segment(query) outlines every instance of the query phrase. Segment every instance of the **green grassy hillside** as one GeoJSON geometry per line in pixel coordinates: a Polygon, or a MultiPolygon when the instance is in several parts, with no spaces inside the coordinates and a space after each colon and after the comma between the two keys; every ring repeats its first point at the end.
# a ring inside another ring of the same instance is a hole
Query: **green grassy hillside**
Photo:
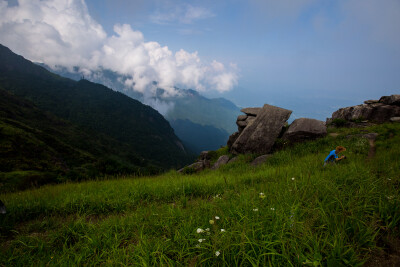
{"type": "Polygon", "coordinates": [[[191,157],[184,148],[167,121],[154,109],[124,95],[114,91],[102,85],[83,80],[77,82],[54,74],[14,53],[0,44],[0,86],[15,95],[32,101],[39,108],[94,132],[104,134],[115,140],[126,144],[125,150],[155,163],[160,167],[167,169],[180,167],[190,161],[191,157]]]}
{"type": "Polygon", "coordinates": [[[114,174],[139,174],[155,172],[157,168],[148,161],[126,149],[126,145],[105,136],[85,130],[40,109],[30,102],[9,93],[0,87],[0,181],[3,191],[8,191],[25,189],[33,186],[59,182],[67,179],[72,180],[82,180],[94,178],[99,175],[114,174]]]}
{"type": "Polygon", "coordinates": [[[395,261],[398,254],[400,207],[400,124],[387,124],[368,128],[352,129],[334,129],[338,136],[331,136],[315,141],[296,145],[275,153],[265,164],[252,168],[248,163],[254,156],[248,155],[215,171],[208,170],[198,174],[186,175],[170,172],[158,177],[85,182],[43,187],[35,190],[0,195],[8,210],[6,215],[0,215],[0,265],[13,266],[40,265],[71,265],[202,266],[360,266],[365,263],[369,266],[388,266],[400,263],[395,261]],[[345,145],[347,159],[339,164],[322,167],[324,158],[337,145],[345,145]],[[376,153],[369,158],[370,145],[360,134],[377,131],[376,153]]]}

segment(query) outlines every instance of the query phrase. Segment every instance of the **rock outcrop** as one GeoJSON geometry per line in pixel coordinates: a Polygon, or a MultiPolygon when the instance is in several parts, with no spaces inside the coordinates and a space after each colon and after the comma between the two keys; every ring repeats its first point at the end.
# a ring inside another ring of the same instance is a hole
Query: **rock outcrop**
{"type": "Polygon", "coordinates": [[[340,119],[348,121],[355,121],[359,120],[380,123],[389,122],[392,117],[400,117],[400,95],[392,95],[390,96],[385,96],[381,97],[379,101],[377,100],[369,100],[364,102],[364,104],[339,109],[332,114],[332,118],[327,120],[327,123],[332,121],[336,119],[340,119]]]}
{"type": "Polygon", "coordinates": [[[290,125],[287,131],[283,134],[283,139],[287,140],[293,143],[296,142],[300,142],[314,139],[326,136],[327,132],[327,128],[326,127],[325,122],[314,119],[306,118],[300,118],[293,121],[290,125]]]}
{"type": "MultiPolygon", "coordinates": [[[[294,120],[289,126],[287,123],[292,111],[278,107],[265,104],[262,108],[254,107],[241,109],[244,114],[237,117],[236,123],[239,130],[231,135],[227,143],[229,150],[232,154],[256,154],[261,155],[254,160],[251,165],[256,166],[265,162],[271,155],[271,151],[279,148],[288,143],[293,143],[307,141],[326,136],[327,134],[327,124],[333,122],[337,119],[343,125],[358,127],[360,123],[364,126],[370,124],[388,122],[400,122],[400,95],[382,96],[379,100],[366,100],[363,104],[339,109],[332,114],[332,118],[327,119],[327,123],[315,119],[305,118],[301,118],[294,120]],[[281,138],[283,142],[275,142],[281,138]]],[[[217,169],[221,166],[236,161],[240,157],[235,157],[230,160],[228,155],[220,156],[211,168],[211,157],[209,151],[205,151],[200,154],[198,161],[178,171],[180,172],[189,173],[201,171],[206,168],[217,169]]],[[[369,140],[371,145],[376,140],[377,133],[370,133],[363,136],[369,140]]],[[[338,133],[331,133],[332,136],[336,137],[338,133]]]]}
{"type": "Polygon", "coordinates": [[[238,134],[233,134],[228,142],[228,147],[231,142],[230,152],[234,154],[244,154],[248,153],[263,154],[267,154],[271,151],[274,144],[283,127],[291,114],[292,111],[266,104],[261,108],[246,108],[241,110],[248,116],[244,121],[242,116],[237,122],[246,122],[238,124],[238,134]]]}

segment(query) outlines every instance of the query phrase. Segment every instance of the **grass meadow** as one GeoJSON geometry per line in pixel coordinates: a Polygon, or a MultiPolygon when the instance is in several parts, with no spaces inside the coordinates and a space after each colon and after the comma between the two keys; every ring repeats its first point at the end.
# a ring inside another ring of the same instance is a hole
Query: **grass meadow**
{"type": "Polygon", "coordinates": [[[368,265],[378,253],[386,253],[386,238],[399,240],[400,206],[400,124],[385,124],[366,128],[348,128],[329,129],[339,135],[296,145],[277,152],[262,165],[254,167],[249,164],[255,155],[241,155],[238,161],[226,165],[215,171],[207,170],[198,174],[184,175],[172,170],[160,176],[139,178],[135,177],[115,177],[105,180],[44,186],[36,189],[12,193],[0,193],[0,199],[7,205],[7,215],[0,214],[0,266],[41,266],[45,265],[70,266],[76,265],[137,266],[357,266],[368,265]],[[323,167],[323,161],[327,154],[339,144],[347,148],[345,161],[323,167]],[[371,145],[360,135],[370,132],[378,132],[375,157],[367,157],[371,145]]]}

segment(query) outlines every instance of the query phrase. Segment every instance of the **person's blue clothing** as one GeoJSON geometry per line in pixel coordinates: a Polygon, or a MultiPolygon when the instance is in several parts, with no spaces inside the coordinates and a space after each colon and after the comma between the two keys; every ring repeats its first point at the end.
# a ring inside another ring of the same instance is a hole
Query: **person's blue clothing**
{"type": "Polygon", "coordinates": [[[338,159],[338,155],[334,152],[336,152],[336,150],[332,150],[327,157],[326,156],[325,162],[332,161],[334,161],[337,157],[338,159]]]}

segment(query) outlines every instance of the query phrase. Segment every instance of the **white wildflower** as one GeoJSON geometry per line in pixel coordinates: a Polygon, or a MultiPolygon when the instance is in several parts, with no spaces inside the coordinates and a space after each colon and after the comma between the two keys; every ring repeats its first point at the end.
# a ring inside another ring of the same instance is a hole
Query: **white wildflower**
{"type": "Polygon", "coordinates": [[[254,208],[253,211],[257,212],[258,210],[258,208],[254,208]]]}
{"type": "Polygon", "coordinates": [[[290,178],[294,181],[295,179],[295,177],[290,178]]]}
{"type": "Polygon", "coordinates": [[[204,239],[198,239],[198,242],[201,243],[206,240],[204,239]]]}
{"type": "Polygon", "coordinates": [[[211,224],[214,224],[214,220],[209,220],[210,225],[211,224]]]}
{"type": "Polygon", "coordinates": [[[269,208],[273,211],[276,209],[272,207],[273,208],[269,208]]]}
{"type": "Polygon", "coordinates": [[[221,254],[220,253],[219,251],[216,251],[215,254],[217,257],[221,254]]]}
{"type": "Polygon", "coordinates": [[[199,228],[197,230],[198,235],[199,233],[203,233],[205,231],[203,229],[199,228]]]}
{"type": "Polygon", "coordinates": [[[220,229],[221,232],[226,232],[225,229],[220,229]]]}
{"type": "Polygon", "coordinates": [[[215,216],[215,219],[218,220],[221,218],[219,216],[215,216]]]}
{"type": "Polygon", "coordinates": [[[210,228],[206,228],[205,231],[210,231],[210,228]]]}
{"type": "Polygon", "coordinates": [[[264,197],[265,199],[265,195],[262,191],[260,194],[259,192],[259,197],[263,199],[264,197]]]}

